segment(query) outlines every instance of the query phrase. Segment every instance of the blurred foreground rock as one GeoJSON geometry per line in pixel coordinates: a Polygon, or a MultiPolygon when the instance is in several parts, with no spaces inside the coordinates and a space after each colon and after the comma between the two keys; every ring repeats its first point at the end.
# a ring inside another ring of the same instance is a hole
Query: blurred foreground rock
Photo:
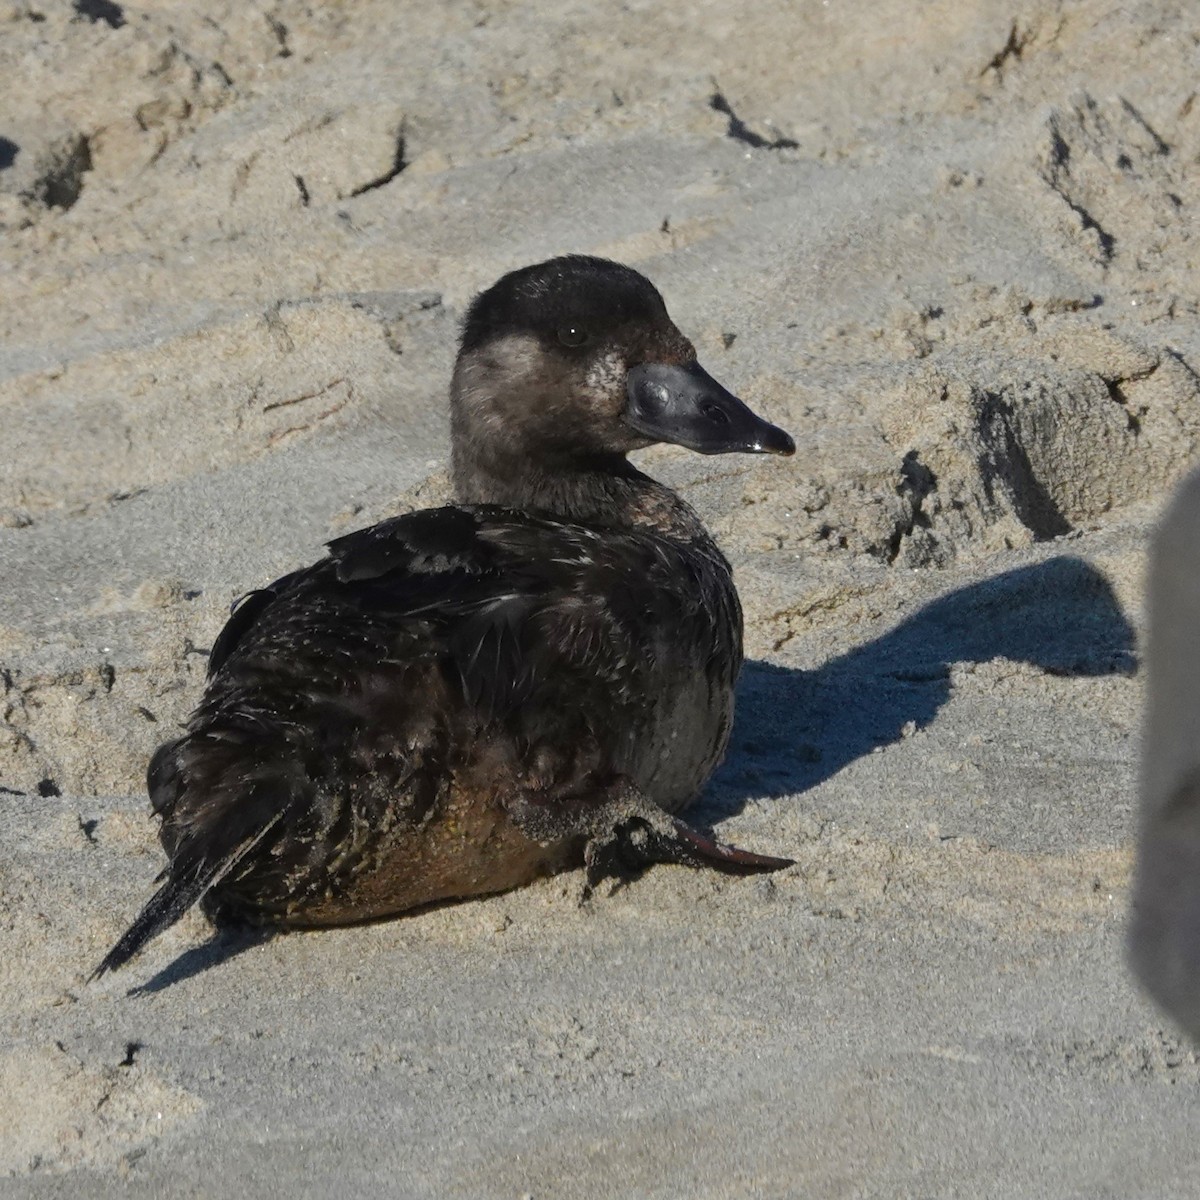
{"type": "Polygon", "coordinates": [[[1141,825],[1130,949],[1135,969],[1150,992],[1193,1037],[1200,1037],[1200,693],[1196,682],[1200,673],[1200,472],[1195,472],[1183,483],[1155,539],[1150,572],[1150,639],[1148,659],[1148,695],[1142,774],[1141,825]]]}

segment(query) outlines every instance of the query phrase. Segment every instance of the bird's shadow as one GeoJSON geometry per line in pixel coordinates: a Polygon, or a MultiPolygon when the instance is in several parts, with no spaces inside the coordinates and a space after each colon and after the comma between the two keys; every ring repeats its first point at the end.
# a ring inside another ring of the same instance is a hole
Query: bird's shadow
{"type": "Polygon", "coordinates": [[[126,994],[131,998],[149,996],[192,978],[270,940],[273,935],[272,930],[241,928],[216,929],[209,940],[182,953],[145,982],[130,989],[126,994]]]}
{"type": "Polygon", "coordinates": [[[1064,555],[1039,564],[1016,569],[956,590],[926,605],[889,632],[808,672],[761,661],[747,662],[739,684],[737,714],[727,759],[713,780],[698,815],[714,823],[740,812],[750,800],[796,794],[820,784],[860,757],[929,725],[951,697],[951,666],[1003,658],[1030,664],[1051,675],[1076,676],[1131,674],[1135,670],[1134,633],[1104,576],[1087,562],[1064,555]]]}

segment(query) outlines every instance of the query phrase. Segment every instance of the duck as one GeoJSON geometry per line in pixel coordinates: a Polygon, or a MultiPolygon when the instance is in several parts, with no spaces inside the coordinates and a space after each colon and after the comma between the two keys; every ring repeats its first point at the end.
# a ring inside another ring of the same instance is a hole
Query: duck
{"type": "Polygon", "coordinates": [[[325,557],[241,598],[211,649],[205,691],[182,735],[158,747],[147,768],[147,788],[168,862],[144,908],[96,968],[94,978],[121,967],[197,903],[213,924],[278,930],[346,925],[503,891],[582,864],[587,891],[608,878],[627,883],[652,863],[668,862],[735,872],[775,871],[793,861],[724,844],[686,824],[678,815],[699,796],[727,749],[742,658],[743,619],[731,567],[691,505],[628,461],[630,452],[668,442],[702,454],[794,454],[795,442],[707,374],[651,281],[628,265],[570,254],[512,271],[475,298],[466,311],[450,388],[452,504],[395,517],[331,541],[325,557]]]}

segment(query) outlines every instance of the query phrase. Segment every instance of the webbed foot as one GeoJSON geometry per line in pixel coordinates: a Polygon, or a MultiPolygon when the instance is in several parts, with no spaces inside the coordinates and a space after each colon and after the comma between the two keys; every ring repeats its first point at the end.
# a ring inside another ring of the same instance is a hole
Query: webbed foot
{"type": "Polygon", "coordinates": [[[552,796],[519,792],[506,805],[515,822],[531,839],[544,844],[576,837],[583,840],[586,878],[582,899],[586,899],[597,884],[606,879],[615,879],[619,884],[637,877],[646,866],[660,862],[712,868],[732,874],[779,870],[794,864],[792,859],[759,854],[731,846],[699,833],[646,798],[632,782],[622,779],[585,796],[552,796]]]}
{"type": "Polygon", "coordinates": [[[643,808],[640,812],[626,817],[604,832],[591,837],[585,846],[585,863],[588,888],[593,888],[607,877],[625,881],[639,874],[643,868],[653,863],[668,862],[700,868],[708,867],[729,873],[749,873],[779,870],[793,865],[794,860],[759,854],[723,843],[699,833],[681,821],[659,810],[647,811],[643,808]]]}

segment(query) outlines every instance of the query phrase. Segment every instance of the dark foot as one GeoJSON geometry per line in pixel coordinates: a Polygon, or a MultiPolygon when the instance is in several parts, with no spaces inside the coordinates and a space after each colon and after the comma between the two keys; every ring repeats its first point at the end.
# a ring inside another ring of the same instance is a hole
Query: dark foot
{"type": "Polygon", "coordinates": [[[623,881],[637,876],[647,865],[660,862],[675,863],[699,868],[708,867],[730,873],[749,873],[779,870],[793,865],[794,860],[758,854],[722,843],[698,833],[683,822],[657,810],[651,814],[638,814],[615,825],[607,832],[590,839],[584,852],[588,887],[593,888],[607,877],[623,881]]]}
{"type": "Polygon", "coordinates": [[[518,793],[508,802],[509,813],[528,837],[543,844],[575,837],[585,840],[586,894],[597,884],[608,877],[626,883],[649,865],[660,861],[711,868],[734,874],[779,870],[793,865],[793,860],[749,852],[702,835],[645,798],[630,781],[621,780],[588,796],[561,797],[518,793]]]}

